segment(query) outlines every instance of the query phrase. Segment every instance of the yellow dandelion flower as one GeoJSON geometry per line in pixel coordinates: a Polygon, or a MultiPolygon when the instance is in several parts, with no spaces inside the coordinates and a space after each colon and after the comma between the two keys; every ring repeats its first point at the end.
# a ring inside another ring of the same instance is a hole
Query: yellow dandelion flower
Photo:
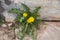
{"type": "Polygon", "coordinates": [[[28,14],[27,13],[23,13],[23,17],[27,17],[28,14]]]}
{"type": "Polygon", "coordinates": [[[30,17],[27,19],[27,23],[31,23],[34,22],[34,17],[30,17]]]}

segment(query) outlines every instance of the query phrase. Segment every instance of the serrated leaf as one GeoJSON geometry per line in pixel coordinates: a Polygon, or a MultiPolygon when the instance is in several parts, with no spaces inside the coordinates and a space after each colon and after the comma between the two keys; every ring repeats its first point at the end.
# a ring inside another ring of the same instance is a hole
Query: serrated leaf
{"type": "Polygon", "coordinates": [[[22,5],[24,9],[24,11],[31,14],[30,9],[27,5],[22,3],[22,5]]]}
{"type": "Polygon", "coordinates": [[[37,7],[34,9],[34,13],[38,13],[38,11],[39,11],[41,7],[37,7]]]}
{"type": "Polygon", "coordinates": [[[22,5],[24,9],[29,11],[30,9],[27,5],[22,3],[22,5]]]}
{"type": "Polygon", "coordinates": [[[13,8],[7,12],[14,13],[20,13],[20,10],[16,8],[13,8]]]}
{"type": "Polygon", "coordinates": [[[40,14],[37,12],[39,11],[41,7],[37,7],[33,10],[33,14],[31,15],[33,15],[36,20],[38,16],[39,18],[40,14]]]}

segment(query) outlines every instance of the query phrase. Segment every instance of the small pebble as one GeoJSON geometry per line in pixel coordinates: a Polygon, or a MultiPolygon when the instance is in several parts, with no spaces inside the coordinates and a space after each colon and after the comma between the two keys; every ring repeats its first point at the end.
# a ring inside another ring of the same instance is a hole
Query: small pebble
{"type": "Polygon", "coordinates": [[[9,27],[12,26],[12,23],[9,23],[8,25],[9,27]]]}
{"type": "Polygon", "coordinates": [[[8,22],[12,22],[14,21],[9,18],[5,18],[5,21],[8,22]]]}
{"type": "Polygon", "coordinates": [[[7,27],[7,25],[5,24],[0,25],[3,27],[7,27]]]}

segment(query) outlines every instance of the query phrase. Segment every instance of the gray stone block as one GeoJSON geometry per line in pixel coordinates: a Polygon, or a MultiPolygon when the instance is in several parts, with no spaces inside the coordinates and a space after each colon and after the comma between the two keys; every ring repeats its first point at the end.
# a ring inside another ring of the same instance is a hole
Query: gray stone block
{"type": "Polygon", "coordinates": [[[5,4],[10,5],[11,3],[11,1],[9,0],[5,0],[5,4]]]}
{"type": "Polygon", "coordinates": [[[3,13],[5,10],[2,6],[1,2],[2,3],[0,0],[0,13],[3,13]]]}

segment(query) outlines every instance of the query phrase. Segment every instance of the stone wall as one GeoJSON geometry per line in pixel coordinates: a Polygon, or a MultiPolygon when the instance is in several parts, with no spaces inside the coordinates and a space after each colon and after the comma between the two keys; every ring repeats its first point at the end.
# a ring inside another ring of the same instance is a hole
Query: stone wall
{"type": "MultiPolygon", "coordinates": [[[[29,6],[33,11],[34,7],[41,6],[41,10],[38,12],[42,15],[41,16],[40,18],[44,20],[60,20],[60,0],[0,0],[0,14],[3,14],[5,16],[5,20],[9,22],[15,21],[14,20],[17,15],[15,14],[9,14],[7,11],[10,9],[15,7],[16,8],[22,8],[21,4],[19,3],[24,3],[29,6]]],[[[42,29],[43,32],[42,34],[40,30],[37,31],[37,40],[45,40],[43,39],[48,40],[60,40],[59,36],[60,37],[59,33],[60,35],[60,28],[59,28],[60,24],[60,23],[58,23],[59,25],[57,26],[58,25],[51,22],[52,23],[47,22],[49,23],[45,23],[44,27],[45,25],[47,28],[44,32],[42,29]],[[41,38],[41,33],[43,36],[41,38]],[[56,34],[56,35],[55,36],[55,34],[56,34]]],[[[15,36],[15,33],[13,33],[17,31],[16,29],[16,31],[6,27],[0,27],[0,40],[18,40],[15,36]],[[16,38],[17,39],[15,39],[15,38],[16,38]]],[[[26,37],[25,40],[29,40],[29,37],[26,37]]],[[[41,28],[43,29],[45,28],[41,28]]],[[[30,40],[31,40],[31,39],[30,38],[30,40]]]]}

